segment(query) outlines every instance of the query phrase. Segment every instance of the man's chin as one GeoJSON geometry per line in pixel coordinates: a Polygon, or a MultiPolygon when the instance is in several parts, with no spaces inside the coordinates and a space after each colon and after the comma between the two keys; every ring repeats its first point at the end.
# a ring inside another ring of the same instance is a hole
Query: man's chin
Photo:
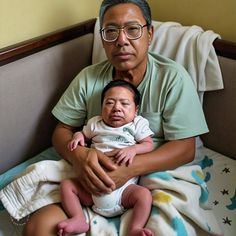
{"type": "Polygon", "coordinates": [[[121,71],[128,71],[134,68],[133,67],[133,66],[131,62],[129,61],[118,61],[120,62],[116,62],[113,64],[116,70],[121,71]]]}

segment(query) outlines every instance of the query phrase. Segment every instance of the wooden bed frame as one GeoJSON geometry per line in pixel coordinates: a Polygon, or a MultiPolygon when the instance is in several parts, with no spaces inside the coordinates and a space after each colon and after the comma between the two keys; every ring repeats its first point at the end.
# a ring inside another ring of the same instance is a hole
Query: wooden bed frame
{"type": "MultiPolygon", "coordinates": [[[[94,18],[78,24],[77,24],[67,28],[32,39],[4,48],[0,50],[0,66],[9,63],[26,56],[50,47],[61,43],[81,36],[88,33],[93,33],[96,20],[96,18],[94,18]]],[[[236,59],[236,43],[225,40],[220,39],[216,39],[213,44],[216,51],[217,55],[233,59],[236,59]]]]}

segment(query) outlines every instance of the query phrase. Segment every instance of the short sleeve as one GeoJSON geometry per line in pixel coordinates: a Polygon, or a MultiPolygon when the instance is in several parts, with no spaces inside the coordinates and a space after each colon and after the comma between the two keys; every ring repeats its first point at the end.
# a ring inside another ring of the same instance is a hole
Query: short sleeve
{"type": "Polygon", "coordinates": [[[138,116],[136,117],[135,117],[134,121],[136,133],[135,134],[135,140],[139,142],[140,141],[145,138],[149,136],[152,136],[154,134],[151,129],[150,129],[148,120],[142,117],[143,116],[138,116]]]}
{"type": "Polygon", "coordinates": [[[52,113],[58,120],[66,124],[73,126],[78,127],[84,124],[86,117],[86,96],[84,88],[83,81],[81,78],[83,77],[83,72],[79,73],[71,83],[62,96],[54,108],[53,107],[52,113]]]}

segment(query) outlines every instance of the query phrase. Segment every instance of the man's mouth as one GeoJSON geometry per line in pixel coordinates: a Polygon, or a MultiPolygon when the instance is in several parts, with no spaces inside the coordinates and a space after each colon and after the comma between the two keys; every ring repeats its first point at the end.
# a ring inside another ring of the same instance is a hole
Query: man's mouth
{"type": "Polygon", "coordinates": [[[114,57],[119,59],[122,60],[126,60],[131,59],[129,58],[133,55],[131,53],[125,52],[118,52],[120,53],[116,53],[115,52],[114,57]]]}

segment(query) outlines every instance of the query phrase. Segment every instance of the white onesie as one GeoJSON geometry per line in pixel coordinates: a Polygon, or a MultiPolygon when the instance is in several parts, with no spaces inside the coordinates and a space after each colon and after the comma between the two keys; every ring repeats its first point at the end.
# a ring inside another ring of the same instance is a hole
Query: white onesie
{"type": "MultiPolygon", "coordinates": [[[[92,140],[91,147],[99,150],[103,152],[107,152],[112,150],[116,148],[124,148],[135,144],[141,140],[149,136],[153,136],[153,133],[149,127],[149,123],[147,119],[146,119],[141,116],[135,116],[134,121],[117,128],[108,126],[104,123],[101,116],[96,116],[88,120],[87,126],[84,126],[83,131],[84,134],[87,138],[92,140]]],[[[124,208],[121,204],[121,197],[124,190],[128,185],[137,183],[139,177],[135,177],[126,182],[123,186],[109,194],[97,197],[98,196],[92,196],[94,203],[93,210],[99,214],[108,217],[112,217],[120,214],[124,212],[124,208]]]]}

